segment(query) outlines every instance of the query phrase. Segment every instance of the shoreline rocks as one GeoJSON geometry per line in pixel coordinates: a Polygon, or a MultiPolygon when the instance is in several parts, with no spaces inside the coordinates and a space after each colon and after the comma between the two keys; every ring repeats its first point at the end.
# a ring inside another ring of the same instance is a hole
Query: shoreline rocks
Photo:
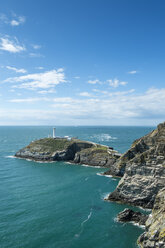
{"type": "Polygon", "coordinates": [[[163,190],[160,190],[156,197],[152,213],[149,217],[146,222],[146,231],[139,237],[138,241],[138,245],[142,248],[164,248],[165,246],[165,188],[161,189],[163,190]]]}
{"type": "Polygon", "coordinates": [[[136,223],[140,225],[145,225],[146,220],[148,219],[148,215],[145,215],[139,212],[136,212],[128,208],[125,209],[117,215],[117,220],[120,222],[132,222],[136,223]]]}

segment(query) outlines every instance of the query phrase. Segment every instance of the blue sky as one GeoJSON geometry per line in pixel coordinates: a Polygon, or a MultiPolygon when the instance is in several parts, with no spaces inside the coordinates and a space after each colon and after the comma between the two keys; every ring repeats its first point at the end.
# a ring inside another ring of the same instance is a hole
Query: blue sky
{"type": "Polygon", "coordinates": [[[165,120],[165,75],[164,71],[165,61],[165,0],[60,0],[45,0],[35,1],[1,0],[0,5],[0,125],[151,125],[155,125],[165,120]]]}

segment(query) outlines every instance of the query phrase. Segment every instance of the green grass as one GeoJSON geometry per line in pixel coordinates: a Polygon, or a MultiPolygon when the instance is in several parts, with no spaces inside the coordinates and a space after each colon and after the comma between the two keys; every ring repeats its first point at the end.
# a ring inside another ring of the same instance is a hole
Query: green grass
{"type": "Polygon", "coordinates": [[[33,150],[35,151],[50,152],[50,153],[55,151],[67,149],[66,148],[73,143],[73,141],[69,141],[66,139],[59,139],[47,138],[43,138],[45,139],[41,139],[33,142],[28,146],[26,147],[29,148],[32,152],[33,150]]]}

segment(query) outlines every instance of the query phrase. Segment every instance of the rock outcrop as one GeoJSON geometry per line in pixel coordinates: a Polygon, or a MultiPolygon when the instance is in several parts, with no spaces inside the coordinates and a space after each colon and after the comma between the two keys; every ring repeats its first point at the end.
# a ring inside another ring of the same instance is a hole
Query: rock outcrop
{"type": "Polygon", "coordinates": [[[133,204],[131,205],[141,206],[145,208],[152,208],[154,203],[155,198],[159,190],[164,187],[165,183],[165,123],[163,123],[158,125],[157,129],[156,129],[147,135],[135,141],[130,149],[122,156],[110,167],[108,174],[116,175],[119,176],[123,176],[114,192],[109,195],[108,200],[133,204]]]}
{"type": "Polygon", "coordinates": [[[142,248],[164,248],[165,246],[165,188],[161,189],[156,197],[156,198],[152,212],[152,213],[149,217],[146,222],[146,231],[139,237],[138,241],[138,245],[142,248]]]}
{"type": "Polygon", "coordinates": [[[165,142],[165,122],[163,123],[158,125],[157,129],[154,130],[148,134],[141,138],[134,141],[130,149],[121,156],[119,160],[116,161],[111,167],[109,171],[105,172],[105,174],[108,174],[121,177],[123,176],[125,172],[125,168],[131,164],[134,163],[147,166],[145,168],[151,164],[152,162],[153,167],[158,164],[162,164],[164,162],[165,142]],[[154,155],[153,153],[154,150],[154,155]]]}
{"type": "Polygon", "coordinates": [[[93,166],[109,167],[113,164],[114,164],[116,160],[120,157],[120,154],[113,150],[110,150],[103,146],[104,147],[93,147],[88,149],[84,149],[79,152],[78,151],[75,155],[74,162],[76,163],[87,164],[93,166]]]}
{"type": "Polygon", "coordinates": [[[145,215],[139,212],[136,212],[128,208],[125,209],[121,212],[118,214],[117,219],[118,221],[123,222],[132,222],[136,223],[140,225],[145,225],[146,220],[148,219],[148,215],[145,215]]]}
{"type": "Polygon", "coordinates": [[[120,154],[106,146],[90,142],[78,140],[79,139],[73,139],[69,140],[64,138],[46,138],[34,141],[24,148],[18,151],[14,156],[27,159],[31,159],[37,161],[70,161],[76,163],[81,163],[93,166],[97,166],[110,167],[113,162],[114,164],[120,156],[120,154]]]}

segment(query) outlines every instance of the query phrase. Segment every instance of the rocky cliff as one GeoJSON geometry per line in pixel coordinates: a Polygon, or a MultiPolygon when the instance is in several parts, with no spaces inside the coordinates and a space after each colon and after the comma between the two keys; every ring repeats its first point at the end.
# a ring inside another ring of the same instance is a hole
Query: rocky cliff
{"type": "Polygon", "coordinates": [[[125,209],[117,215],[117,221],[122,222],[133,222],[139,225],[145,225],[145,223],[148,218],[148,216],[143,214],[140,212],[136,212],[128,208],[125,209]]]}
{"type": "Polygon", "coordinates": [[[108,148],[107,146],[96,144],[91,142],[83,141],[77,139],[73,139],[69,140],[64,138],[44,138],[30,143],[29,145],[18,151],[15,155],[17,157],[35,160],[38,161],[71,161],[75,163],[81,163],[89,165],[96,166],[110,167],[120,156],[120,154],[113,150],[108,148]]]}
{"type": "Polygon", "coordinates": [[[161,163],[164,161],[164,156],[165,136],[165,122],[163,123],[158,125],[157,129],[154,130],[150,133],[143,137],[134,141],[130,149],[121,156],[119,160],[118,159],[116,163],[114,163],[110,170],[105,173],[106,174],[110,174],[116,176],[123,176],[125,172],[125,167],[131,163],[135,162],[136,163],[145,164],[145,162],[147,167],[151,161],[153,165],[161,163]],[[153,149],[157,148],[157,153],[152,155],[152,149],[155,150],[153,149]]]}
{"type": "Polygon", "coordinates": [[[120,157],[120,154],[113,150],[111,150],[104,146],[98,146],[96,147],[92,147],[88,149],[84,149],[79,152],[78,151],[75,155],[74,162],[76,163],[87,164],[93,166],[109,167],[113,164],[114,164],[116,160],[120,157]]]}
{"type": "Polygon", "coordinates": [[[123,176],[114,192],[110,193],[107,200],[129,203],[133,205],[140,206],[147,208],[152,208],[154,203],[155,198],[159,190],[164,187],[165,183],[165,123],[163,123],[158,125],[157,129],[156,129],[147,135],[135,141],[130,149],[114,163],[106,174],[110,174],[118,176],[123,176]]]}
{"type": "Polygon", "coordinates": [[[141,248],[164,248],[165,246],[165,188],[161,189],[156,197],[156,198],[152,212],[152,214],[151,214],[146,222],[146,231],[139,237],[138,242],[138,243],[141,248]]]}

